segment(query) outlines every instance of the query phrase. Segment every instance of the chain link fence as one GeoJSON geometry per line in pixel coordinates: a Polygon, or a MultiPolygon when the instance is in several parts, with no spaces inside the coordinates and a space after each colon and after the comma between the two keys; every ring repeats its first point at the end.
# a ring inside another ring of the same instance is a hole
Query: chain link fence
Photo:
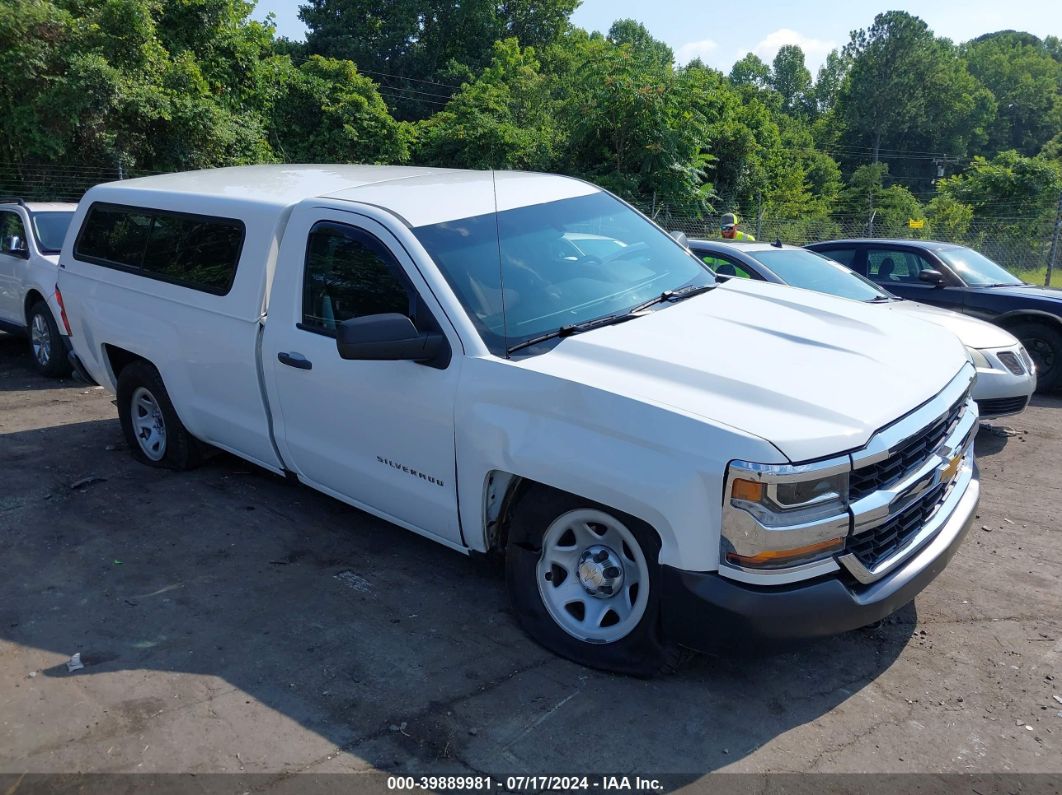
{"type": "Polygon", "coordinates": [[[117,165],[110,167],[75,165],[33,165],[0,163],[0,198],[20,198],[31,201],[70,202],[76,203],[89,188],[100,183],[154,174],[159,172],[140,170],[127,170],[117,165]]]}
{"type": "MultiPolygon", "coordinates": [[[[922,229],[912,229],[907,224],[891,226],[864,216],[832,216],[820,218],[774,218],[758,213],[739,214],[742,229],[762,241],[779,241],[796,245],[832,239],[858,237],[936,240],[964,245],[976,249],[1014,273],[1025,276],[1030,281],[1042,280],[1050,254],[1055,218],[1017,216],[973,221],[948,229],[927,220],[922,229]]],[[[27,200],[77,202],[88,188],[98,183],[149,175],[161,172],[125,169],[117,164],[113,167],[77,165],[31,165],[0,163],[0,198],[22,198],[27,200]]],[[[696,216],[687,211],[647,202],[638,206],[666,229],[685,232],[691,238],[719,239],[720,234],[720,215],[696,216]]]]}

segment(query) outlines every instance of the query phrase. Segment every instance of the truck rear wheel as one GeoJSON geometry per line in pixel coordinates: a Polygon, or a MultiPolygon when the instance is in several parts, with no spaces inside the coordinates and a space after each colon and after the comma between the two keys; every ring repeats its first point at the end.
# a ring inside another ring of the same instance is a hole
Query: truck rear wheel
{"type": "Polygon", "coordinates": [[[186,429],[177,416],[157,369],[146,361],[135,361],[123,368],[118,377],[116,394],[121,424],[127,443],[134,458],[148,466],[181,470],[192,469],[200,463],[199,443],[186,429]]]}
{"type": "Polygon", "coordinates": [[[35,368],[44,376],[55,378],[70,374],[70,366],[66,359],[64,345],[56,323],[47,304],[43,301],[37,301],[30,309],[27,319],[31,353],[35,368]]]}
{"type": "Polygon", "coordinates": [[[677,650],[660,636],[658,580],[659,539],[650,527],[634,518],[577,496],[545,488],[532,488],[515,505],[506,552],[506,574],[510,600],[523,629],[542,646],[573,661],[594,668],[643,677],[651,676],[672,667],[678,658],[677,650]]]}

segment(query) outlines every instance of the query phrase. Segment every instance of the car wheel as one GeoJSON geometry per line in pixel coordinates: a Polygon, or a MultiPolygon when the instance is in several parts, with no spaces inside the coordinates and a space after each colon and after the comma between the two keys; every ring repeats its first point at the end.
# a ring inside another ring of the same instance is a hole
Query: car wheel
{"type": "Polygon", "coordinates": [[[1045,323],[1025,322],[1008,327],[1008,330],[1022,342],[1036,366],[1037,372],[1037,392],[1048,392],[1062,387],[1062,332],[1056,327],[1045,323]]]}
{"type": "Polygon", "coordinates": [[[146,361],[136,361],[123,368],[118,377],[116,393],[121,426],[132,455],[140,462],[149,466],[179,470],[186,470],[197,466],[201,459],[199,443],[187,430],[177,416],[157,369],[146,361]]]}
{"type": "Polygon", "coordinates": [[[39,301],[31,307],[27,320],[31,353],[35,368],[43,375],[56,378],[70,374],[70,366],[66,358],[63,341],[50,310],[45,302],[39,301]]]}
{"type": "Polygon", "coordinates": [[[527,491],[515,507],[506,550],[506,578],[511,603],[522,628],[543,647],[573,661],[594,668],[643,677],[653,676],[674,666],[682,654],[660,636],[658,573],[659,539],[653,530],[637,519],[568,493],[537,487],[527,491]]]}

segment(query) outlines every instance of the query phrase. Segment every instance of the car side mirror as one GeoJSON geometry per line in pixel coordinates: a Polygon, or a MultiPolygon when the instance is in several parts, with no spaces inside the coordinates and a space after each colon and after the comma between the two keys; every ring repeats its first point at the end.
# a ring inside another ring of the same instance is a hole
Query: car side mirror
{"type": "Polygon", "coordinates": [[[687,235],[683,232],[678,230],[674,230],[670,232],[670,236],[684,248],[689,248],[689,243],[687,235]]]}
{"type": "Polygon", "coordinates": [[[918,280],[929,283],[937,287],[944,287],[944,276],[940,271],[933,269],[922,269],[919,274],[918,280]]]}
{"type": "Polygon", "coordinates": [[[386,313],[352,318],[337,324],[336,344],[340,357],[346,360],[388,361],[403,360],[425,363],[445,368],[449,361],[449,346],[444,336],[439,333],[419,331],[409,317],[395,313],[386,313]],[[444,354],[446,360],[440,361],[444,354]]]}
{"type": "Polygon", "coordinates": [[[17,236],[10,236],[3,239],[0,249],[4,253],[17,257],[28,258],[28,251],[23,240],[17,236]]]}

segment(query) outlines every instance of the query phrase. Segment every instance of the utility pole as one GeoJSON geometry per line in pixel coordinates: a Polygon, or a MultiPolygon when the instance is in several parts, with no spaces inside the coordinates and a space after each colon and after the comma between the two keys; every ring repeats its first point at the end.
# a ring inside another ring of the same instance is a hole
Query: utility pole
{"type": "Polygon", "coordinates": [[[1058,207],[1056,213],[1056,218],[1051,246],[1049,252],[1046,270],[1044,286],[1050,286],[1054,264],[1059,245],[1060,235],[1062,232],[1062,192],[1060,192],[1058,207]]]}

